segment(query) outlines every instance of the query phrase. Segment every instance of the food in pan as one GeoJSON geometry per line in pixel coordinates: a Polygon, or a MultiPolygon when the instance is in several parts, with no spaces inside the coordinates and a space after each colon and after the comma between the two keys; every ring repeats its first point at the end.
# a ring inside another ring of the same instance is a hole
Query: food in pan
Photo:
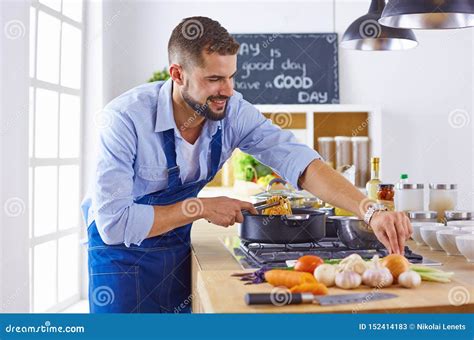
{"type": "Polygon", "coordinates": [[[276,202],[279,202],[279,205],[274,206],[263,210],[262,213],[264,215],[292,215],[292,213],[291,204],[289,199],[281,196],[273,196],[268,199],[267,199],[266,203],[269,204],[276,202]]]}

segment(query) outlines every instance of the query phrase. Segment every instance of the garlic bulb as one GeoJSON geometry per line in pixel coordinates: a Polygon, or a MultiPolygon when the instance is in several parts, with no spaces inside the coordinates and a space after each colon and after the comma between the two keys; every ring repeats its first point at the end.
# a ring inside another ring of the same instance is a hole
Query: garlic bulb
{"type": "Polygon", "coordinates": [[[400,285],[406,288],[415,288],[421,285],[421,277],[417,272],[409,270],[400,274],[398,278],[398,283],[399,281],[400,285]]]}
{"type": "Polygon", "coordinates": [[[344,271],[337,273],[335,279],[336,286],[337,286],[343,289],[351,289],[359,287],[361,283],[361,276],[357,273],[353,271],[344,271]]]}
{"type": "Polygon", "coordinates": [[[364,260],[360,255],[356,254],[352,254],[341,261],[338,266],[338,271],[353,271],[361,275],[363,274],[368,267],[367,263],[364,260]]]}
{"type": "Polygon", "coordinates": [[[336,268],[334,265],[328,264],[322,264],[317,267],[314,272],[314,275],[318,282],[322,283],[328,287],[334,286],[335,284],[336,268]]]}
{"type": "Polygon", "coordinates": [[[373,267],[368,269],[364,272],[362,276],[362,280],[364,284],[370,287],[374,287],[381,288],[390,286],[393,282],[393,277],[390,271],[386,268],[380,266],[379,260],[378,256],[374,256],[373,263],[373,267]]]}

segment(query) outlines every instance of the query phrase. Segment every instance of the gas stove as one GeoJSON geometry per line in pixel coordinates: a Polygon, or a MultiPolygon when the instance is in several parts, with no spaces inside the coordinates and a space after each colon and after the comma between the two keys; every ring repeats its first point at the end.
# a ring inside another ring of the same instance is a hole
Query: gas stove
{"type": "MultiPolygon", "coordinates": [[[[360,249],[356,250],[350,249],[345,246],[336,238],[325,238],[317,242],[296,244],[271,244],[253,243],[241,240],[236,236],[228,238],[222,242],[240,264],[243,269],[267,267],[287,267],[287,261],[294,261],[304,255],[315,255],[325,259],[342,259],[354,253],[358,254],[365,259],[370,259],[375,255],[382,257],[388,255],[386,249],[360,249]]],[[[405,257],[412,263],[426,263],[421,255],[413,253],[409,247],[405,247],[405,257]]]]}

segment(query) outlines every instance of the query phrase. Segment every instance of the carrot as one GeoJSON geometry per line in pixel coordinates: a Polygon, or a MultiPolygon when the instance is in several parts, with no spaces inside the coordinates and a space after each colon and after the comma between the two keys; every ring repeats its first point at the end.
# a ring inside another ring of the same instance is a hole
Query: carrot
{"type": "Polygon", "coordinates": [[[305,283],[317,283],[317,281],[313,275],[307,272],[301,272],[285,270],[277,269],[273,269],[265,273],[265,278],[267,282],[274,286],[284,286],[288,288],[299,285],[305,283]]]}
{"type": "Polygon", "coordinates": [[[305,283],[298,285],[291,288],[290,291],[292,293],[307,293],[305,292],[311,293],[315,295],[325,295],[328,293],[328,289],[324,284],[320,283],[305,283]]]}

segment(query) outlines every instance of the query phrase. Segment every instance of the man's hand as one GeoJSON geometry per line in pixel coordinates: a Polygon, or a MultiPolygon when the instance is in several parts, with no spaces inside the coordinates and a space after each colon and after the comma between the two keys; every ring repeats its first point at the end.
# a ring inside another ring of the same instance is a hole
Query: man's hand
{"type": "Polygon", "coordinates": [[[404,254],[405,243],[411,236],[413,232],[413,229],[410,221],[406,214],[402,212],[379,211],[374,214],[370,222],[370,226],[379,240],[387,249],[389,253],[404,254]]]}
{"type": "Polygon", "coordinates": [[[238,223],[242,223],[244,218],[242,214],[241,210],[247,210],[253,214],[259,214],[252,203],[226,197],[216,197],[214,198],[201,198],[201,202],[203,203],[203,210],[202,217],[212,223],[225,227],[232,225],[236,222],[238,223]]]}

